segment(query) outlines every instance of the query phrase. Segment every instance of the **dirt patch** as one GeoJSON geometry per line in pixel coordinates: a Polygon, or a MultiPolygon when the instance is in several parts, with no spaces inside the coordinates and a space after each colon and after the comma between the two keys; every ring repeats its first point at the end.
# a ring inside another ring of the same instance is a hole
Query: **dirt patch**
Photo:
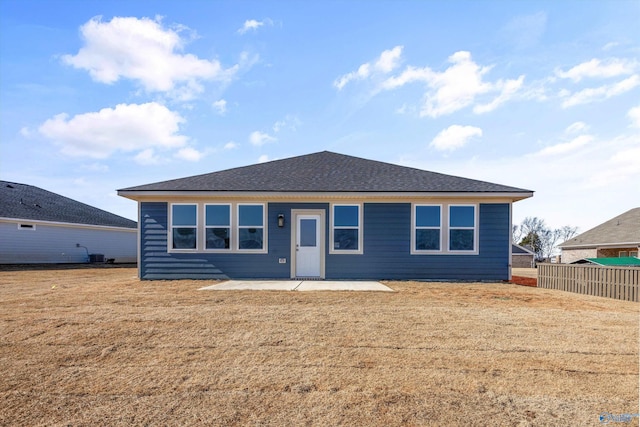
{"type": "MultiPolygon", "coordinates": [[[[0,425],[548,425],[599,425],[598,416],[605,411],[612,414],[637,413],[638,395],[638,304],[511,284],[387,282],[397,293],[293,292],[199,292],[205,281],[139,281],[133,268],[0,271],[0,425]]],[[[624,425],[638,425],[637,418],[624,425]]]]}
{"type": "Polygon", "coordinates": [[[508,282],[515,284],[524,286],[537,287],[537,278],[524,277],[520,276],[512,276],[512,279],[508,282]]]}

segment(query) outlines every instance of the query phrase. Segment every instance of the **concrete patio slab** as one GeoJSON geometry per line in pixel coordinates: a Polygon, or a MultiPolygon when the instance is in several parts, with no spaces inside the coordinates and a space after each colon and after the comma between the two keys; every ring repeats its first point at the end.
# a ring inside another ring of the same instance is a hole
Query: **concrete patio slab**
{"type": "Polygon", "coordinates": [[[393,292],[393,290],[379,282],[371,281],[311,281],[289,280],[284,281],[270,280],[230,280],[222,283],[201,288],[199,290],[268,290],[291,291],[374,291],[393,292]]]}
{"type": "Polygon", "coordinates": [[[304,281],[294,290],[299,291],[376,291],[393,292],[393,290],[379,282],[371,281],[304,281]]]}
{"type": "Polygon", "coordinates": [[[219,284],[218,284],[202,288],[199,290],[281,290],[292,291],[301,284],[301,281],[289,280],[284,281],[266,280],[230,280],[219,284]]]}

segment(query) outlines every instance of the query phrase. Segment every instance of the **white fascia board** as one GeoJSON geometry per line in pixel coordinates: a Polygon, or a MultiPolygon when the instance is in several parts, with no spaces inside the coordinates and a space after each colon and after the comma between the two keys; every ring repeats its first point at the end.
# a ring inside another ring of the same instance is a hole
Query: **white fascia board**
{"type": "Polygon", "coordinates": [[[85,224],[48,221],[28,219],[0,217],[0,222],[19,223],[40,225],[61,227],[80,228],[92,229],[105,230],[116,231],[137,232],[137,228],[120,227],[114,226],[108,226],[85,224]]]}
{"type": "Polygon", "coordinates": [[[387,199],[395,200],[420,199],[463,199],[486,200],[497,200],[507,202],[513,202],[525,199],[533,196],[533,192],[521,193],[461,192],[256,192],[234,191],[118,191],[118,195],[127,198],[138,201],[157,201],[178,198],[191,198],[195,199],[202,198],[237,199],[284,200],[290,199],[323,200],[350,199],[366,200],[387,199]]]}

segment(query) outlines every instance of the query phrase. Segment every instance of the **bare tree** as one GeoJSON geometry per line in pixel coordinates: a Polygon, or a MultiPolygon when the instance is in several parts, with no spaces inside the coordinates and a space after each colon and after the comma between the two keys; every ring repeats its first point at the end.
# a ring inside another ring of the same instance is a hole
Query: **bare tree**
{"type": "Polygon", "coordinates": [[[558,231],[559,235],[558,242],[563,243],[570,239],[574,237],[578,234],[578,227],[574,227],[566,225],[555,231],[558,231]]]}
{"type": "Polygon", "coordinates": [[[536,259],[540,260],[552,257],[556,251],[557,245],[573,237],[577,234],[578,228],[566,225],[560,228],[552,230],[547,227],[543,219],[535,217],[526,217],[523,221],[521,225],[514,225],[512,231],[512,240],[522,245],[528,245],[536,255],[536,259]]]}

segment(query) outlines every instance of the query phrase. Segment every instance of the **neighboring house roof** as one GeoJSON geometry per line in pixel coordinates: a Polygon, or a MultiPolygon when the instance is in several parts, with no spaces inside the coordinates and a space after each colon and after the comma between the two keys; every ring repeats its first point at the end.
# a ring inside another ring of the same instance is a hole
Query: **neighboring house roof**
{"type": "Polygon", "coordinates": [[[258,192],[438,192],[508,193],[518,200],[532,196],[532,191],[508,186],[443,174],[324,151],[316,153],[195,176],[133,187],[119,190],[120,195],[134,192],[215,191],[258,192]]]}
{"type": "Polygon", "coordinates": [[[640,207],[630,210],[587,231],[559,245],[560,248],[585,247],[607,246],[618,245],[640,245],[640,207]]]}
{"type": "Polygon", "coordinates": [[[512,254],[515,255],[531,255],[531,256],[535,255],[535,253],[527,247],[512,243],[512,254]]]}
{"type": "Polygon", "coordinates": [[[577,261],[572,264],[590,263],[603,266],[640,266],[640,259],[633,257],[613,257],[609,258],[585,258],[577,261]]]}
{"type": "Polygon", "coordinates": [[[12,219],[66,223],[131,228],[137,228],[136,222],[88,205],[34,186],[6,181],[0,181],[0,218],[8,218],[12,219]]]}

